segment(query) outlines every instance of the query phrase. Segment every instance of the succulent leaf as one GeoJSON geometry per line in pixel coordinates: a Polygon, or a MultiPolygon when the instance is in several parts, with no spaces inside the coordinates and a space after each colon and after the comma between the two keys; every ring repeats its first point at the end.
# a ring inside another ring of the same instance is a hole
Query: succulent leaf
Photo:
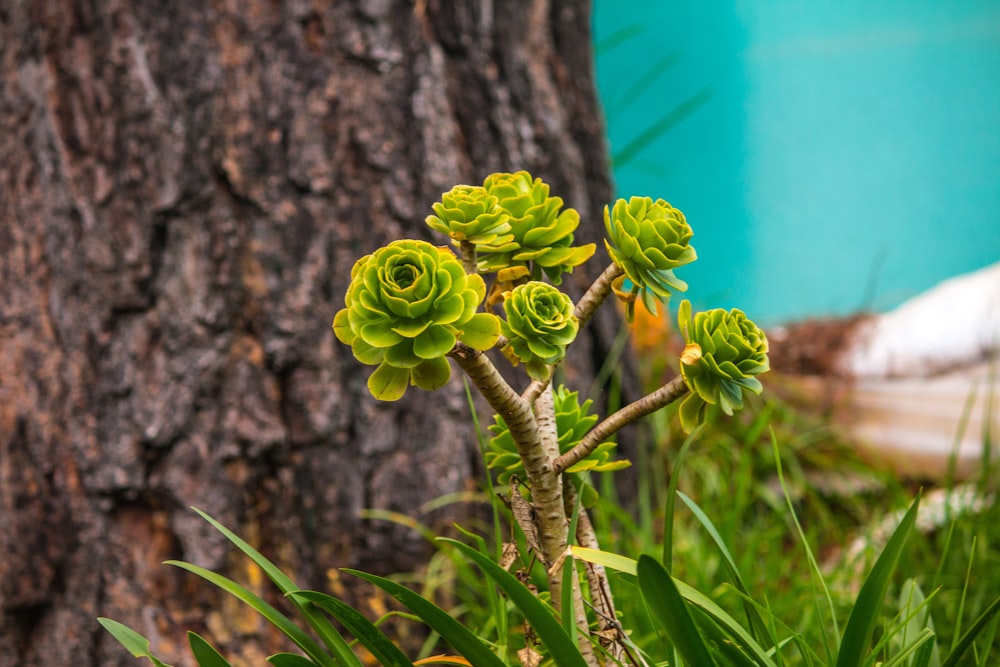
{"type": "Polygon", "coordinates": [[[756,376],[769,370],[768,342],[763,332],[737,308],[729,311],[718,309],[697,313],[693,317],[690,301],[684,300],[679,308],[678,321],[687,345],[681,356],[680,370],[689,391],[680,406],[679,413],[682,426],[689,433],[703,420],[709,404],[718,404],[725,413],[730,415],[743,407],[743,391],[759,394],[762,390],[762,384],[756,376]]]}
{"type": "Polygon", "coordinates": [[[445,357],[459,339],[477,349],[487,349],[497,342],[500,331],[499,319],[495,315],[476,312],[486,295],[485,282],[477,275],[467,275],[461,263],[449,249],[436,247],[423,241],[401,240],[393,242],[358,260],[352,268],[352,278],[345,297],[345,307],[336,314],[333,324],[334,333],[340,341],[351,346],[354,356],[363,363],[378,366],[369,379],[369,390],[377,399],[389,401],[401,399],[409,383],[427,390],[442,387],[450,378],[450,368],[445,357]]]}

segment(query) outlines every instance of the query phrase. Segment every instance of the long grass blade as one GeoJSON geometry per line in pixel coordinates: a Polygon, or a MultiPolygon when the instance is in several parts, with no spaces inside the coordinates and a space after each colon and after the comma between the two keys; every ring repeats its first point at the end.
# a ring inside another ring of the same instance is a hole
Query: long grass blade
{"type": "MultiPolygon", "coordinates": [[[[224,536],[258,566],[285,596],[301,589],[284,572],[252,546],[214,518],[197,508],[191,508],[224,536]]],[[[291,599],[292,603],[330,650],[341,667],[361,667],[361,663],[340,634],[322,615],[317,613],[307,605],[291,599]]]]}
{"type": "Polygon", "coordinates": [[[703,425],[698,425],[683,442],[671,471],[671,477],[665,500],[663,534],[662,562],[668,568],[672,567],[673,529],[675,500],[677,496],[680,475],[688,450],[703,429],[703,425]]]}
{"type": "Polygon", "coordinates": [[[353,636],[367,648],[383,667],[413,667],[413,663],[407,657],[383,632],[358,611],[335,597],[317,591],[300,591],[291,595],[306,600],[322,608],[343,624],[353,636]]]}
{"type": "Polygon", "coordinates": [[[941,667],[955,667],[960,664],[960,660],[971,646],[979,634],[1000,610],[1000,598],[997,598],[977,619],[962,636],[953,649],[943,662],[941,667]]]}
{"type": "Polygon", "coordinates": [[[400,584],[388,579],[356,570],[346,569],[344,571],[367,581],[384,590],[409,609],[457,651],[477,667],[505,667],[503,663],[482,640],[444,610],[420,595],[400,584]]]}
{"type": "Polygon", "coordinates": [[[462,542],[445,538],[438,538],[441,542],[451,544],[484,571],[508,597],[524,616],[541,641],[548,649],[552,658],[559,667],[588,667],[579,648],[548,608],[523,584],[486,556],[462,542]]]}
{"type": "Polygon", "coordinates": [[[849,617],[840,646],[836,663],[836,667],[863,667],[875,628],[881,615],[883,602],[890,583],[892,574],[895,569],[911,531],[919,509],[920,498],[919,493],[891,537],[862,586],[849,617]]]}
{"type": "Polygon", "coordinates": [[[278,610],[258,596],[230,579],[202,567],[181,561],[166,561],[166,563],[188,571],[213,584],[247,604],[287,636],[313,659],[320,667],[334,667],[337,663],[303,630],[278,610]]]}
{"type": "MultiPolygon", "coordinates": [[[[699,506],[683,492],[677,491],[678,495],[695,516],[708,533],[723,558],[724,563],[737,589],[746,597],[750,597],[749,591],[730,552],[714,524],[699,506]]],[[[758,641],[767,636],[767,627],[756,608],[744,600],[744,610],[748,620],[749,631],[758,641]]]]}
{"type": "MultiPolygon", "coordinates": [[[[773,427],[769,427],[778,480],[789,512],[807,557],[814,583],[818,583],[829,611],[831,625],[835,636],[840,634],[839,627],[832,597],[816,558],[810,546],[794,508],[791,496],[786,483],[776,436],[773,427]]],[[[823,633],[824,648],[829,658],[829,662],[833,661],[832,652],[827,639],[827,634],[823,633]]]]}
{"type": "Polygon", "coordinates": [[[688,665],[700,667],[708,667],[716,664],[709,651],[704,638],[697,628],[683,598],[669,573],[654,558],[644,555],[637,560],[637,574],[642,597],[648,606],[654,619],[668,637],[688,665]]]}

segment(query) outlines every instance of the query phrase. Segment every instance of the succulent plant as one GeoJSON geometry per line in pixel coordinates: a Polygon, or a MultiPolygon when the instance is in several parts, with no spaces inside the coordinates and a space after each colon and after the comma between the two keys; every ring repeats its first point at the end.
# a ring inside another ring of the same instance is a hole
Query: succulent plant
{"type": "Polygon", "coordinates": [[[457,185],[443,195],[440,202],[433,204],[434,215],[428,216],[425,220],[426,224],[433,229],[448,235],[456,247],[463,242],[475,244],[505,244],[513,240],[508,214],[498,205],[498,197],[489,194],[483,186],[457,185]]]}
{"type": "Polygon", "coordinates": [[[530,281],[516,287],[505,295],[503,305],[507,320],[501,320],[501,331],[510,343],[503,351],[514,362],[524,362],[528,373],[533,379],[544,380],[549,378],[550,366],[562,360],[566,352],[566,346],[575,339],[578,329],[578,321],[574,314],[574,305],[568,296],[549,284],[536,281],[530,281]]]}
{"type": "Polygon", "coordinates": [[[769,370],[768,342],[763,332],[738,309],[715,309],[699,313],[693,316],[690,301],[684,300],[679,309],[678,321],[685,338],[686,346],[681,356],[680,370],[689,392],[682,402],[679,410],[682,427],[688,432],[703,421],[708,404],[718,404],[726,414],[731,415],[734,410],[743,408],[743,391],[760,394],[763,385],[756,376],[769,370]]]}
{"type": "Polygon", "coordinates": [[[563,209],[563,198],[549,195],[549,186],[524,170],[514,173],[495,173],[486,178],[483,185],[489,195],[497,197],[499,207],[507,213],[513,239],[503,241],[499,239],[477,246],[480,273],[489,273],[512,267],[530,267],[530,279],[540,279],[543,272],[556,285],[561,284],[561,276],[592,257],[596,245],[573,246],[573,233],[580,223],[579,213],[571,208],[563,209]]]}
{"type": "Polygon", "coordinates": [[[607,236],[605,243],[610,257],[625,273],[614,284],[615,292],[627,305],[626,316],[631,322],[635,298],[641,295],[644,304],[651,313],[657,314],[656,300],[667,301],[673,291],[686,292],[687,284],[674,275],[673,270],[697,259],[696,251],[689,243],[693,233],[682,212],[661,199],[654,200],[648,197],[633,197],[627,201],[619,198],[612,207],[605,207],[604,217],[607,236]]]}
{"type": "MultiPolygon", "coordinates": [[[[598,417],[589,413],[593,402],[589,399],[580,405],[578,392],[572,392],[560,384],[553,394],[560,454],[566,453],[576,445],[597,422],[598,417]]],[[[488,428],[492,434],[485,457],[488,467],[497,471],[499,484],[509,484],[512,475],[525,480],[524,469],[514,441],[506,423],[500,415],[494,415],[495,423],[488,428]]],[[[587,471],[603,472],[622,469],[630,465],[630,461],[611,459],[611,453],[617,444],[609,441],[600,444],[590,455],[569,468],[564,472],[573,473],[587,471]]]]}
{"type": "Polygon", "coordinates": [[[485,295],[485,283],[480,276],[466,274],[461,263],[449,249],[414,240],[398,240],[358,260],[353,266],[344,308],[336,314],[332,327],[341,342],[351,345],[354,356],[363,363],[378,366],[368,380],[368,388],[377,399],[389,401],[400,399],[410,384],[429,390],[441,388],[450,378],[450,367],[445,356],[458,340],[475,349],[489,349],[499,338],[499,319],[493,314],[476,312],[485,295]]]}

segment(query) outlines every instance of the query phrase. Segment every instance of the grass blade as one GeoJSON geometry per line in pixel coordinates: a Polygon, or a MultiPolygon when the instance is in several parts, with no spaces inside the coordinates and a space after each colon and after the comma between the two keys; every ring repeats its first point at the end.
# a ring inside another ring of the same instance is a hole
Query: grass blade
{"type": "MultiPolygon", "coordinates": [[[[239,549],[258,566],[279,589],[286,596],[301,589],[284,572],[252,546],[208,514],[196,508],[191,508],[239,549]]],[[[292,603],[330,650],[341,667],[361,667],[361,663],[339,633],[322,615],[318,614],[307,605],[299,603],[292,598],[292,603]]]]}
{"type": "Polygon", "coordinates": [[[692,444],[703,429],[703,425],[698,425],[683,442],[671,472],[670,482],[665,500],[664,517],[662,562],[668,568],[672,566],[673,531],[674,510],[681,470],[688,451],[692,444]]]}
{"type": "MultiPolygon", "coordinates": [[[[757,664],[768,667],[774,667],[775,663],[753,637],[731,616],[709,598],[684,582],[674,579],[674,583],[683,598],[705,612],[706,616],[725,629],[729,636],[730,641],[740,646],[744,652],[753,657],[757,664]]],[[[609,569],[633,576],[637,574],[637,561],[628,557],[609,552],[575,546],[571,548],[574,558],[602,565],[609,569]]]]}
{"type": "Polygon", "coordinates": [[[505,667],[504,663],[498,658],[482,640],[449,614],[433,603],[402,585],[389,579],[351,569],[345,569],[344,571],[367,581],[384,590],[409,609],[457,651],[477,667],[505,667]]]}
{"type": "Polygon", "coordinates": [[[278,653],[267,658],[267,661],[276,667],[315,667],[315,663],[303,656],[297,654],[287,653],[278,653]]]}
{"type": "Polygon", "coordinates": [[[451,544],[482,569],[508,597],[524,616],[542,642],[548,649],[552,658],[559,667],[588,667],[577,645],[565,631],[560,623],[545,605],[523,584],[489,558],[462,542],[445,538],[438,538],[441,542],[451,544]]]}
{"type": "MultiPolygon", "coordinates": [[[[695,516],[708,533],[722,556],[725,565],[738,591],[748,599],[750,595],[737,566],[722,537],[710,519],[694,501],[681,491],[677,491],[678,495],[695,516]]],[[[744,599],[744,610],[748,620],[750,634],[759,640],[768,635],[767,627],[756,608],[744,599]]]]}
{"type": "Polygon", "coordinates": [[[310,591],[299,591],[291,596],[302,598],[318,606],[331,614],[346,627],[351,634],[367,648],[383,667],[413,667],[413,664],[384,633],[358,611],[335,597],[320,592],[310,591]]]}
{"type": "Polygon", "coordinates": [[[208,642],[198,634],[188,630],[187,636],[192,653],[200,667],[232,667],[230,663],[208,642]]]}
{"type": "Polygon", "coordinates": [[[258,596],[235,582],[219,574],[198,566],[181,561],[166,561],[166,563],[188,571],[212,583],[250,606],[287,636],[313,659],[316,664],[322,667],[335,667],[336,663],[308,634],[278,610],[258,596]]]}
{"type": "Polygon", "coordinates": [[[942,663],[942,667],[956,667],[965,653],[971,646],[977,636],[988,624],[991,620],[1000,610],[1000,598],[997,598],[980,616],[964,634],[959,640],[951,652],[942,663]]]}
{"type": "Polygon", "coordinates": [[[642,597],[648,606],[653,616],[685,661],[693,667],[708,667],[716,664],[683,599],[671,576],[656,560],[643,554],[637,561],[637,574],[642,597]]]}
{"type": "Polygon", "coordinates": [[[150,642],[145,637],[124,624],[109,618],[99,617],[98,622],[127,650],[136,658],[148,658],[155,667],[171,667],[157,658],[150,651],[150,642]]]}
{"type": "Polygon", "coordinates": [[[890,583],[892,573],[895,569],[915,521],[919,507],[920,499],[919,493],[891,537],[862,586],[847,623],[841,642],[836,667],[862,667],[865,663],[864,657],[867,653],[875,628],[881,615],[883,602],[890,583]]]}

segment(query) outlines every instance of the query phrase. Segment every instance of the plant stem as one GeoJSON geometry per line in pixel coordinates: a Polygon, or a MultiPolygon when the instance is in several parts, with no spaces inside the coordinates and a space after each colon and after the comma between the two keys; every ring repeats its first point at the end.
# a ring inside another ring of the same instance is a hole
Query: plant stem
{"type": "Polygon", "coordinates": [[[683,396],[688,390],[682,376],[678,375],[672,380],[653,392],[618,410],[596,426],[572,449],[556,459],[554,467],[556,472],[560,473],[589,455],[600,444],[605,441],[626,425],[671,403],[683,396]]]}
{"type": "Polygon", "coordinates": [[[623,268],[612,262],[598,277],[577,303],[574,312],[579,322],[579,327],[582,329],[586,323],[611,292],[613,281],[624,273],[623,268]]]}
{"type": "MultiPolygon", "coordinates": [[[[559,473],[554,470],[554,456],[547,451],[540,435],[543,431],[538,422],[533,406],[518,395],[502,377],[487,356],[459,342],[449,354],[464,371],[496,412],[503,418],[509,429],[525,468],[528,483],[531,489],[540,542],[544,552],[539,557],[547,569],[566,550],[568,529],[559,473]]],[[[552,424],[551,429],[555,427],[554,410],[550,409],[552,424]]],[[[549,584],[558,590],[559,584],[554,578],[549,584]]],[[[559,596],[553,593],[553,602],[558,605],[559,596]]],[[[543,426],[547,418],[542,408],[543,426]]]]}
{"type": "Polygon", "coordinates": [[[460,244],[463,266],[467,274],[475,274],[479,271],[477,269],[476,248],[474,244],[466,240],[462,240],[460,244]]]}

